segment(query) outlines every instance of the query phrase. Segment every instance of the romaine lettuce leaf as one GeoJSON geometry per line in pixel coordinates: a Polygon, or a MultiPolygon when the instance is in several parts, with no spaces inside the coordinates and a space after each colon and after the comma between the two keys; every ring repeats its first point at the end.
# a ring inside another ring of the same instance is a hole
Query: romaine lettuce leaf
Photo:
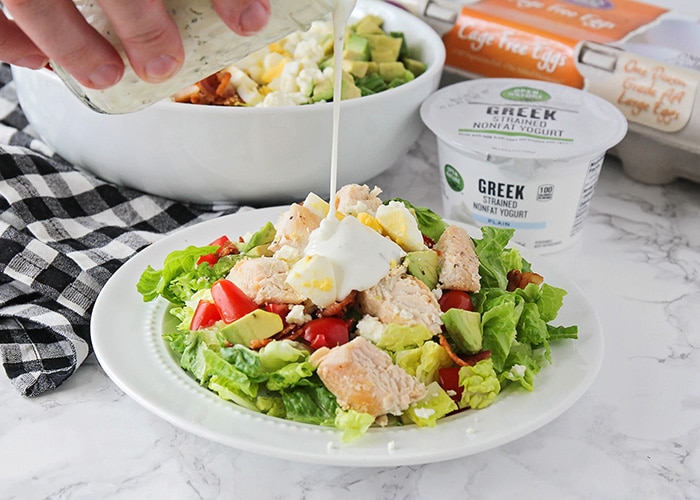
{"type": "Polygon", "coordinates": [[[423,384],[427,385],[439,379],[439,369],[452,366],[452,360],[442,346],[431,340],[425,342],[422,346],[416,348],[398,351],[395,355],[395,363],[423,384]]]}
{"type": "Polygon", "coordinates": [[[356,439],[365,433],[374,422],[375,418],[371,414],[359,412],[352,410],[343,410],[338,407],[334,422],[335,427],[343,431],[341,441],[347,443],[356,439]]]}
{"type": "MultiPolygon", "coordinates": [[[[157,270],[149,265],[142,274],[137,284],[137,291],[142,294],[144,301],[151,301],[161,295],[172,304],[183,305],[192,293],[206,287],[210,284],[208,280],[200,280],[200,273],[197,269],[196,265],[198,258],[216,251],[217,246],[209,246],[201,247],[189,246],[184,249],[171,252],[165,259],[161,270],[157,270]]],[[[210,274],[210,266],[200,266],[202,275],[210,274]]]]}
{"type": "Polygon", "coordinates": [[[455,402],[437,382],[432,382],[427,387],[427,393],[425,397],[409,406],[405,412],[406,418],[420,427],[434,427],[439,419],[452,412],[457,410],[458,406],[455,402]]]}
{"type": "Polygon", "coordinates": [[[516,328],[523,308],[524,302],[522,298],[515,294],[494,289],[487,292],[481,305],[483,338],[482,345],[483,350],[491,351],[491,359],[496,371],[500,372],[503,368],[511,347],[516,339],[517,332],[516,328]]]}
{"type": "Polygon", "coordinates": [[[305,380],[309,381],[309,385],[298,386],[281,392],[282,397],[286,411],[286,417],[290,420],[321,425],[333,425],[335,420],[336,411],[339,407],[335,397],[322,383],[316,376],[305,380]]]}
{"type": "Polygon", "coordinates": [[[463,387],[463,391],[459,406],[463,408],[481,409],[490,405],[495,399],[499,393],[501,388],[500,383],[492,362],[490,358],[480,361],[472,366],[464,366],[459,369],[459,384],[463,387]]]}

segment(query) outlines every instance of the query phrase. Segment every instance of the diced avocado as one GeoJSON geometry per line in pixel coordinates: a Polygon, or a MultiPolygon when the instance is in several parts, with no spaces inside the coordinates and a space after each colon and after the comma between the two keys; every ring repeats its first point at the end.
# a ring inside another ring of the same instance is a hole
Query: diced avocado
{"type": "Polygon", "coordinates": [[[370,58],[370,49],[369,42],[366,37],[352,33],[347,39],[343,53],[343,60],[364,61],[368,61],[370,58]]]}
{"type": "Polygon", "coordinates": [[[269,245],[274,239],[276,232],[275,226],[270,222],[268,222],[251,236],[245,244],[242,250],[242,252],[252,256],[260,256],[265,254],[269,245]]]}
{"type": "Polygon", "coordinates": [[[241,344],[247,346],[254,340],[265,339],[283,330],[283,322],[281,317],[277,314],[261,309],[257,309],[222,328],[221,333],[233,344],[241,344]]]}
{"type": "Polygon", "coordinates": [[[368,65],[367,74],[377,74],[378,72],[378,63],[374,61],[368,61],[368,65]]]}
{"type": "Polygon", "coordinates": [[[378,71],[379,75],[384,81],[388,83],[398,78],[401,79],[405,79],[406,73],[406,69],[402,62],[379,62],[378,65],[378,71]]]}
{"type": "Polygon", "coordinates": [[[383,21],[380,17],[371,15],[367,15],[364,17],[354,25],[354,31],[359,34],[373,33],[377,33],[381,34],[385,32],[382,30],[383,21]]]}
{"type": "Polygon", "coordinates": [[[366,76],[369,68],[369,61],[345,60],[343,62],[343,70],[349,73],[354,77],[359,78],[366,76]]]}
{"type": "Polygon", "coordinates": [[[408,57],[404,57],[402,60],[406,69],[410,71],[416,77],[420,75],[425,72],[427,68],[427,64],[419,60],[408,57]]]}
{"type": "MultiPolygon", "coordinates": [[[[348,71],[343,71],[341,87],[341,100],[356,98],[362,95],[360,88],[356,85],[353,77],[348,71]]],[[[332,78],[321,82],[315,85],[311,97],[314,102],[325,101],[329,101],[333,100],[333,83],[332,78]]]]}
{"type": "Polygon", "coordinates": [[[384,34],[365,34],[366,37],[369,43],[371,56],[371,60],[379,63],[386,62],[395,62],[399,60],[400,53],[403,39],[394,37],[384,34]]]}
{"type": "Polygon", "coordinates": [[[332,80],[328,79],[315,84],[313,89],[311,98],[314,102],[325,101],[331,101],[333,98],[333,84],[332,80]]]}
{"type": "Polygon", "coordinates": [[[421,250],[407,253],[404,262],[407,267],[408,273],[419,279],[431,289],[434,289],[438,281],[438,255],[436,251],[432,250],[421,250]]]}
{"type": "Polygon", "coordinates": [[[390,36],[401,39],[402,41],[401,48],[400,46],[399,58],[403,58],[408,56],[408,46],[404,36],[403,32],[399,32],[393,31],[389,33],[390,36]]]}
{"type": "Polygon", "coordinates": [[[353,77],[349,72],[343,71],[342,77],[341,92],[341,100],[353,99],[354,98],[361,97],[362,93],[359,87],[356,86],[355,81],[353,77]]]}
{"type": "Polygon", "coordinates": [[[325,57],[326,56],[332,56],[334,48],[334,37],[331,33],[331,35],[327,35],[323,40],[321,44],[323,48],[325,57]]]}
{"type": "Polygon", "coordinates": [[[468,354],[478,353],[482,348],[482,338],[481,317],[478,312],[455,308],[453,308],[442,314],[442,316],[448,340],[457,353],[468,354]]]}

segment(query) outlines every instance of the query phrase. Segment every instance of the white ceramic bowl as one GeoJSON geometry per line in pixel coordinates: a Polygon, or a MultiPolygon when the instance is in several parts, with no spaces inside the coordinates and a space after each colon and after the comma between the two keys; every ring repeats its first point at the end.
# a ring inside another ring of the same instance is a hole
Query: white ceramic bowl
{"type": "MultiPolygon", "coordinates": [[[[13,74],[20,103],[29,121],[42,139],[65,159],[106,180],[153,194],[188,202],[207,202],[224,201],[255,205],[286,202],[304,197],[311,190],[324,197],[329,193],[332,128],[332,103],[324,103],[282,108],[236,108],[184,104],[163,101],[139,112],[123,115],[105,115],[91,111],[67,90],[57,76],[48,70],[35,71],[14,67],[13,74]]],[[[410,83],[377,94],[341,102],[339,148],[339,185],[351,182],[364,182],[387,169],[402,158],[424,129],[418,111],[422,102],[438,87],[444,63],[445,52],[442,40],[427,24],[407,12],[384,2],[373,0],[359,0],[352,19],[371,13],[383,17],[386,30],[403,31],[413,55],[428,64],[428,70],[410,83]]]]}

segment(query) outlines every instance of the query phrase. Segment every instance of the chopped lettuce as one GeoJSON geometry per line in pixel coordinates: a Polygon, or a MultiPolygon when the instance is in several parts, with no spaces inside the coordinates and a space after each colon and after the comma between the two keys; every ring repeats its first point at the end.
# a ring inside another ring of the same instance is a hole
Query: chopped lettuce
{"type": "Polygon", "coordinates": [[[482,409],[488,406],[493,402],[500,391],[501,387],[491,359],[486,359],[478,362],[472,366],[464,366],[459,369],[459,383],[463,390],[459,406],[463,408],[482,409]]]}
{"type": "Polygon", "coordinates": [[[372,342],[380,348],[391,352],[395,352],[420,346],[426,341],[433,337],[433,333],[423,324],[413,325],[383,324],[376,318],[372,316],[365,316],[357,325],[357,329],[359,334],[372,342]]]}
{"type": "Polygon", "coordinates": [[[216,251],[217,247],[213,246],[199,247],[189,246],[183,250],[177,250],[170,253],[165,259],[161,270],[157,270],[149,265],[142,274],[137,284],[137,291],[143,295],[144,301],[153,301],[157,296],[162,296],[171,303],[181,305],[195,292],[201,289],[209,287],[213,281],[210,281],[211,271],[210,266],[196,266],[198,258],[216,251]]]}
{"type": "Polygon", "coordinates": [[[308,384],[298,386],[281,392],[282,398],[286,411],[286,418],[293,421],[323,425],[333,425],[335,421],[336,412],[339,407],[335,397],[322,383],[315,375],[312,379],[307,379],[308,384]]]}
{"type": "Polygon", "coordinates": [[[344,432],[340,440],[345,443],[353,441],[363,435],[375,421],[375,417],[370,414],[351,410],[344,410],[338,407],[334,422],[335,427],[344,432]]]}
{"type": "Polygon", "coordinates": [[[423,384],[427,385],[438,380],[440,368],[451,367],[452,361],[445,349],[431,339],[419,347],[399,351],[395,353],[395,363],[423,384]]]}
{"type": "Polygon", "coordinates": [[[409,421],[421,427],[434,427],[439,419],[452,412],[458,409],[457,404],[437,382],[432,382],[427,387],[427,393],[425,397],[413,404],[406,410],[405,414],[409,421]]]}

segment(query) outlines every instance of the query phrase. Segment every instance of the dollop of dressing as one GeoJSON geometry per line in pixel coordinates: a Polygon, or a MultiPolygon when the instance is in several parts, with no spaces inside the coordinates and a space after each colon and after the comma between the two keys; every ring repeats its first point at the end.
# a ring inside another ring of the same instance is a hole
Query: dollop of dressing
{"type": "Polygon", "coordinates": [[[405,254],[402,248],[391,240],[363,224],[356,217],[346,217],[340,220],[327,217],[322,220],[320,227],[313,231],[305,251],[305,255],[320,255],[326,257],[332,264],[336,287],[336,300],[341,300],[354,290],[365,290],[377,284],[390,270],[392,265],[396,265],[405,254]]]}

